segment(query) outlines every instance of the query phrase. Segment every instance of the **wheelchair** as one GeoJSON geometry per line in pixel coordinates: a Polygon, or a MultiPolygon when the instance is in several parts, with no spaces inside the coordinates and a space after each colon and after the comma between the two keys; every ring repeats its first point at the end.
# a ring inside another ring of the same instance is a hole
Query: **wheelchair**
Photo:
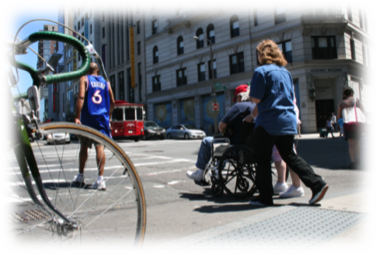
{"type": "MultiPolygon", "coordinates": [[[[257,190],[255,182],[256,174],[256,163],[253,157],[253,150],[249,147],[245,145],[230,145],[230,140],[226,137],[216,137],[212,139],[211,150],[211,159],[204,169],[203,177],[201,181],[193,181],[200,186],[207,186],[211,185],[211,191],[215,197],[221,197],[224,193],[224,191],[231,196],[237,198],[247,198],[252,196],[257,190]]],[[[287,180],[289,176],[288,166],[287,169],[285,179],[287,180]]],[[[274,163],[271,157],[271,164],[274,163]]],[[[276,175],[273,171],[272,174],[276,175]]]]}
{"type": "Polygon", "coordinates": [[[224,191],[233,197],[238,198],[246,198],[252,196],[257,191],[255,181],[256,172],[252,149],[244,145],[230,145],[230,140],[225,137],[217,137],[212,140],[211,150],[211,158],[204,171],[203,179],[200,181],[195,181],[196,184],[202,186],[207,186],[211,185],[211,189],[214,196],[219,197],[223,195],[224,191]]]}

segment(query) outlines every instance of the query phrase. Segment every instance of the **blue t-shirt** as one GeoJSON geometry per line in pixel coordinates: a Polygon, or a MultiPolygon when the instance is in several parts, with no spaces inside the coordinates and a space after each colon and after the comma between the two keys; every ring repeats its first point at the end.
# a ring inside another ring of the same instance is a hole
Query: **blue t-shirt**
{"type": "Polygon", "coordinates": [[[110,99],[108,84],[104,78],[100,76],[87,75],[87,86],[84,101],[83,107],[81,113],[81,124],[89,126],[111,137],[111,134],[109,126],[110,99]]]}
{"type": "Polygon", "coordinates": [[[291,75],[284,67],[280,67],[274,64],[267,64],[255,69],[250,86],[250,96],[258,99],[261,101],[257,104],[258,110],[258,117],[256,121],[256,127],[261,126],[271,135],[291,135],[297,133],[297,122],[294,107],[294,96],[293,81],[291,75]]]}
{"type": "Polygon", "coordinates": [[[233,135],[231,138],[231,144],[245,144],[247,135],[252,131],[251,123],[243,122],[244,118],[251,114],[256,105],[255,103],[247,102],[241,102],[234,104],[231,108],[222,119],[221,122],[225,123],[230,128],[233,130],[233,135]]]}
{"type": "Polygon", "coordinates": [[[338,122],[337,122],[340,127],[343,127],[343,119],[342,118],[338,119],[338,122]]]}

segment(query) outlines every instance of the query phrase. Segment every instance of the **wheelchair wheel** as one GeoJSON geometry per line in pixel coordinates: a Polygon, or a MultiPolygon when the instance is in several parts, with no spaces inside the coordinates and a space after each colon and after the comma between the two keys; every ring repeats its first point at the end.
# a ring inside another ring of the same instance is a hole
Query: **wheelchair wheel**
{"type": "Polygon", "coordinates": [[[250,196],[254,193],[256,189],[255,184],[255,178],[256,174],[255,167],[255,163],[253,159],[252,152],[247,146],[236,145],[227,149],[224,153],[220,159],[218,166],[219,166],[219,183],[229,195],[239,198],[245,198],[250,196]]]}

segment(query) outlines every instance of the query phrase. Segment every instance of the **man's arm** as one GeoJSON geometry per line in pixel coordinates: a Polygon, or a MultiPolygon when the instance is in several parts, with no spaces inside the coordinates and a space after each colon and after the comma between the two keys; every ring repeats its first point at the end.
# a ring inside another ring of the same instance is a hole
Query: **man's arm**
{"type": "Polygon", "coordinates": [[[222,133],[223,131],[227,126],[227,124],[223,122],[220,122],[218,126],[219,131],[222,133]]]}
{"type": "Polygon", "coordinates": [[[86,76],[82,76],[80,79],[79,86],[79,92],[76,104],[75,113],[75,123],[80,124],[81,124],[80,118],[81,114],[82,106],[83,108],[85,94],[86,86],[86,76]]]}
{"type": "Polygon", "coordinates": [[[115,101],[112,90],[110,84],[110,82],[108,82],[109,91],[110,99],[110,106],[109,119],[111,119],[112,113],[115,106],[115,101]]]}

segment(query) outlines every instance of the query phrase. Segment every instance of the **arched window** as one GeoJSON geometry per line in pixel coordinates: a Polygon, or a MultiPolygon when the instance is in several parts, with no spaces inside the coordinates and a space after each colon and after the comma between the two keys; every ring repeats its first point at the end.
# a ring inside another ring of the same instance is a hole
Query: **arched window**
{"type": "Polygon", "coordinates": [[[238,36],[239,36],[240,32],[239,31],[239,20],[237,15],[233,15],[230,20],[230,30],[231,36],[232,38],[238,36]]]}
{"type": "Polygon", "coordinates": [[[177,39],[177,55],[180,55],[184,53],[184,48],[183,37],[181,36],[180,35],[177,39]]]}
{"type": "Polygon", "coordinates": [[[197,49],[204,47],[204,37],[203,30],[204,29],[200,28],[196,31],[196,36],[200,39],[196,40],[197,42],[197,49]]]}
{"type": "MultiPolygon", "coordinates": [[[[207,37],[211,42],[211,44],[214,44],[215,42],[215,32],[213,24],[211,24],[207,26],[207,37]]],[[[207,44],[208,45],[209,45],[208,41],[207,44]]]]}
{"type": "Polygon", "coordinates": [[[154,65],[156,63],[158,63],[158,47],[156,46],[154,46],[153,51],[153,61],[154,65]]]}

